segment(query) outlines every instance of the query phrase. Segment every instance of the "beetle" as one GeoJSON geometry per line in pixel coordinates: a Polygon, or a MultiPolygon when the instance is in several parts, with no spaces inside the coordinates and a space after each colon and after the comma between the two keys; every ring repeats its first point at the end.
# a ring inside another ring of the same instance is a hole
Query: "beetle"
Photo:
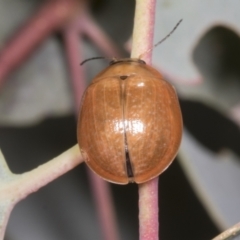
{"type": "Polygon", "coordinates": [[[130,182],[142,183],[154,178],[163,172],[171,163],[176,155],[180,145],[182,133],[182,117],[177,95],[171,84],[164,80],[162,76],[157,70],[138,58],[126,58],[124,59],[115,59],[110,62],[110,65],[96,76],[85,92],[82,101],[78,120],[77,135],[79,146],[86,163],[94,172],[104,179],[113,183],[122,184],[126,184],[130,182]]]}

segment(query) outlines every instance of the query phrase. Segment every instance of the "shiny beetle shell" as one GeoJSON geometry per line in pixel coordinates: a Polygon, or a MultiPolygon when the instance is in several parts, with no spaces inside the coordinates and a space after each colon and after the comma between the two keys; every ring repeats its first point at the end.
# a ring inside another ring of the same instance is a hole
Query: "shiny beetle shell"
{"type": "Polygon", "coordinates": [[[114,183],[122,184],[126,184],[130,182],[143,183],[161,174],[170,164],[176,156],[181,141],[182,131],[182,118],[178,100],[176,93],[173,87],[163,79],[160,73],[140,59],[119,59],[121,60],[112,61],[109,66],[95,77],[83,96],[78,123],[78,127],[77,134],[81,152],[84,157],[87,164],[93,171],[104,179],[114,183]]]}

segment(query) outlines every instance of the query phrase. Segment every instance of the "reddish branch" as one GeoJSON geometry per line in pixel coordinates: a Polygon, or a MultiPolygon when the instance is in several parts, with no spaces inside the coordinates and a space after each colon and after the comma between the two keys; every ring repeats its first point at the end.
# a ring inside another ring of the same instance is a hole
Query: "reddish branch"
{"type": "Polygon", "coordinates": [[[4,47],[0,53],[0,85],[2,84],[6,76],[24,61],[27,56],[45,39],[54,31],[60,28],[69,21],[75,16],[80,5],[78,0],[50,0],[44,4],[40,10],[38,10],[28,22],[4,47]]]}
{"type": "MultiPolygon", "coordinates": [[[[152,56],[152,52],[147,50],[152,49],[153,41],[154,28],[155,14],[155,10],[156,0],[136,0],[136,5],[134,22],[134,26],[131,57],[136,57],[143,55],[143,59],[147,64],[151,64],[152,56]],[[144,55],[142,54],[146,52],[144,55]]],[[[159,230],[158,213],[159,211],[158,206],[158,177],[143,184],[139,184],[139,240],[159,240],[159,230]]]]}

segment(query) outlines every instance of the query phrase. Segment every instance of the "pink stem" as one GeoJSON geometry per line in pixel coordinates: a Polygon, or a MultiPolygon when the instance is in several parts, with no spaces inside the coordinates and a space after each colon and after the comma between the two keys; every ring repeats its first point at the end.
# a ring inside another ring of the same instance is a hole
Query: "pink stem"
{"type": "MultiPolygon", "coordinates": [[[[152,55],[152,51],[147,51],[152,48],[153,42],[154,27],[155,15],[155,10],[156,0],[136,0],[136,6],[134,24],[133,38],[132,43],[132,50],[131,57],[137,58],[141,56],[145,60],[147,64],[151,64],[152,55]]],[[[158,177],[148,182],[139,185],[139,230],[140,240],[158,240],[159,238],[158,208],[158,177]]]]}
{"type": "Polygon", "coordinates": [[[99,27],[92,18],[88,12],[85,12],[85,16],[83,20],[79,26],[83,32],[87,36],[92,40],[95,44],[107,57],[111,58],[120,56],[120,54],[116,46],[109,38],[99,27]]]}
{"type": "Polygon", "coordinates": [[[118,240],[119,238],[117,226],[115,213],[114,209],[113,202],[110,190],[110,185],[105,181],[101,179],[95,174],[89,170],[90,174],[91,185],[93,190],[94,198],[97,209],[101,227],[103,234],[105,240],[118,240]]]}
{"type": "Polygon", "coordinates": [[[142,184],[139,185],[139,217],[140,223],[139,221],[140,235],[140,240],[157,240],[159,236],[159,232],[158,213],[159,215],[158,206],[158,178],[156,178],[146,183],[142,184]]]}
{"type": "MultiPolygon", "coordinates": [[[[105,240],[117,240],[118,236],[117,225],[115,219],[115,215],[114,211],[113,204],[108,183],[99,178],[99,177],[89,170],[89,174],[92,190],[94,197],[97,210],[103,235],[105,240]]],[[[84,71],[83,67],[78,64],[82,61],[81,56],[79,45],[78,35],[81,30],[79,27],[79,23],[84,17],[82,16],[75,19],[75,21],[69,25],[64,33],[65,44],[67,55],[73,88],[76,104],[76,112],[78,112],[80,103],[84,90],[86,86],[85,82],[83,81],[84,77],[84,71]]]]}
{"type": "Polygon", "coordinates": [[[76,113],[78,113],[82,96],[84,91],[86,87],[86,84],[84,80],[84,68],[80,66],[81,60],[82,62],[81,55],[81,48],[82,44],[80,44],[79,35],[79,31],[76,26],[76,22],[77,22],[81,19],[81,15],[77,17],[75,22],[73,22],[69,25],[68,25],[63,34],[64,38],[67,57],[69,69],[70,74],[72,82],[72,86],[75,99],[76,113]]]}
{"type": "Polygon", "coordinates": [[[78,0],[50,0],[44,4],[41,8],[17,34],[7,44],[0,52],[0,85],[2,85],[5,77],[13,70],[23,62],[23,61],[33,50],[38,45],[49,35],[55,30],[61,27],[65,22],[69,21],[71,17],[75,15],[75,12],[78,7],[78,0]]]}
{"type": "Polygon", "coordinates": [[[153,44],[154,30],[155,16],[155,10],[156,0],[136,0],[136,5],[134,23],[133,37],[132,42],[132,46],[131,57],[136,58],[140,57],[142,55],[142,59],[146,61],[147,64],[151,64],[152,60],[152,51],[147,52],[148,50],[152,48],[153,44]]]}

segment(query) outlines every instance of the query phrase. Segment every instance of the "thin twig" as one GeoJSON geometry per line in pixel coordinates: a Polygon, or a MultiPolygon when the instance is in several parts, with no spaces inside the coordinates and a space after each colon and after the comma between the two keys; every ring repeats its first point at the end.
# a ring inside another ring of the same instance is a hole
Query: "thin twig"
{"type": "Polygon", "coordinates": [[[68,25],[63,33],[64,40],[67,59],[72,86],[75,106],[75,112],[78,113],[80,105],[80,102],[84,91],[86,87],[86,84],[84,80],[84,68],[80,66],[80,62],[82,62],[81,53],[81,48],[82,46],[81,41],[79,38],[79,30],[77,26],[77,21],[81,21],[82,17],[80,16],[76,18],[74,22],[73,22],[68,25]]]}
{"type": "Polygon", "coordinates": [[[4,80],[6,76],[24,61],[29,54],[45,39],[52,33],[56,30],[60,28],[74,17],[79,6],[79,0],[50,0],[45,3],[21,29],[12,39],[8,41],[6,45],[1,49],[0,54],[0,87],[4,80]]]}
{"type": "MultiPolygon", "coordinates": [[[[76,145],[63,153],[57,157],[34,169],[28,172],[21,174],[13,174],[5,167],[1,170],[6,171],[1,175],[4,176],[5,174],[4,180],[0,182],[0,240],[2,240],[4,236],[5,231],[9,216],[14,205],[21,200],[30,194],[36,191],[50,182],[72,169],[83,161],[83,159],[80,153],[78,145],[76,145]]],[[[5,160],[0,152],[0,167],[6,165],[5,160]]]]}
{"type": "Polygon", "coordinates": [[[156,178],[146,183],[142,184],[139,185],[139,222],[140,240],[155,240],[159,239],[159,222],[158,197],[158,178],[156,178]]]}
{"type": "MultiPolygon", "coordinates": [[[[136,8],[135,13],[134,28],[133,33],[132,46],[131,57],[136,58],[137,58],[143,53],[152,48],[153,44],[154,25],[155,19],[155,8],[156,0],[136,0],[136,8]]],[[[152,60],[152,52],[149,52],[145,55],[144,55],[143,59],[147,64],[151,64],[152,60]]]]}
{"type": "Polygon", "coordinates": [[[0,184],[0,199],[4,199],[10,196],[14,196],[15,202],[17,202],[32,193],[35,192],[55,179],[64,174],[75,167],[83,161],[83,159],[80,153],[78,145],[74,146],[57,157],[51,160],[28,172],[21,174],[12,174],[17,177],[13,179],[5,184],[0,184]]]}
{"type": "Polygon", "coordinates": [[[225,231],[219,235],[212,239],[213,240],[232,240],[234,239],[238,236],[240,236],[240,222],[238,223],[225,231]]]}
{"type": "MultiPolygon", "coordinates": [[[[158,240],[159,238],[158,208],[158,177],[148,182],[139,185],[139,230],[140,240],[158,240]]],[[[154,27],[155,13],[155,8],[156,0],[136,0],[136,6],[135,15],[133,36],[131,57],[136,58],[140,56],[143,53],[152,48],[153,42],[154,27]]],[[[151,50],[145,54],[143,58],[147,64],[151,64],[152,54],[151,50]]]]}
{"type": "Polygon", "coordinates": [[[89,11],[85,11],[83,14],[84,16],[81,22],[79,22],[79,29],[81,29],[82,33],[86,35],[93,42],[94,42],[97,47],[101,50],[105,57],[113,58],[114,57],[119,57],[120,55],[119,51],[117,47],[114,43],[106,34],[96,23],[88,12],[89,11]]]}
{"type": "Polygon", "coordinates": [[[102,232],[105,240],[117,240],[119,239],[119,235],[118,230],[116,219],[114,206],[109,183],[102,179],[94,173],[89,169],[89,175],[91,184],[92,192],[94,196],[94,199],[97,211],[98,211],[98,215],[102,232]]]}

